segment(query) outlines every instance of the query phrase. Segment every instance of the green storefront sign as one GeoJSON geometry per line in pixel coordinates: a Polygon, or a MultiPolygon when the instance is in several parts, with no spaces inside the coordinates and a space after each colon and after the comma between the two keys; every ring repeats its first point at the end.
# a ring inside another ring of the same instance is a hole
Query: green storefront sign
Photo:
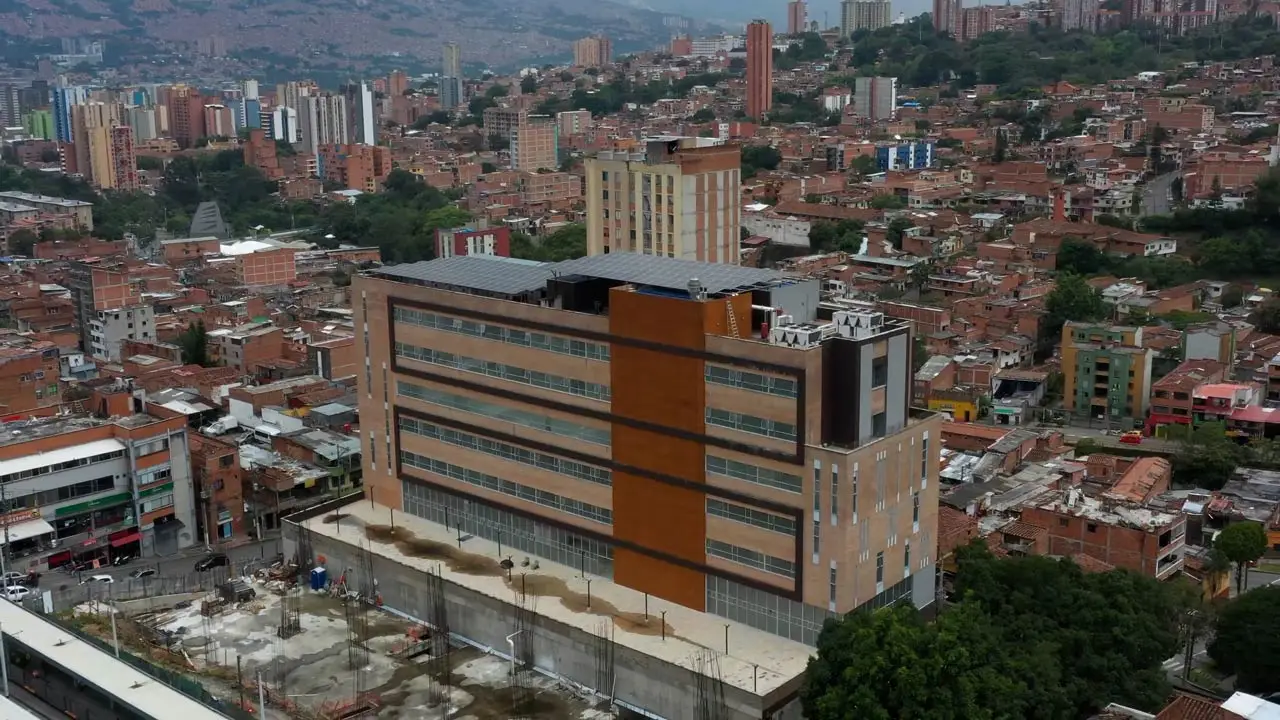
{"type": "Polygon", "coordinates": [[[115,494],[76,504],[57,508],[55,512],[55,517],[63,517],[132,501],[131,493],[125,492],[115,494]]]}

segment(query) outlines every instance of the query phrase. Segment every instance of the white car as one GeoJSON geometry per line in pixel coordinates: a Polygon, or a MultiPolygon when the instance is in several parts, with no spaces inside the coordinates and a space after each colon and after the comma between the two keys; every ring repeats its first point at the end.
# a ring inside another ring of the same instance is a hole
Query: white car
{"type": "Polygon", "coordinates": [[[89,577],[83,580],[81,584],[91,584],[95,585],[100,584],[110,584],[114,583],[114,579],[111,575],[103,574],[89,576],[89,577]]]}
{"type": "Polygon", "coordinates": [[[29,589],[23,586],[15,585],[3,588],[4,598],[13,602],[20,602],[26,598],[30,593],[29,589]]]}

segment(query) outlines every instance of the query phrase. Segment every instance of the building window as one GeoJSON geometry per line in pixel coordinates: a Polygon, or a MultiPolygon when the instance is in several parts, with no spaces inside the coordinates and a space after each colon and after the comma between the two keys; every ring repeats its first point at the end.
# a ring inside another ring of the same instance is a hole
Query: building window
{"type": "Polygon", "coordinates": [[[402,431],[483,453],[531,467],[607,486],[611,486],[611,471],[571,460],[533,451],[513,445],[406,417],[401,417],[399,427],[402,431]]]}
{"type": "Polygon", "coordinates": [[[612,525],[612,513],[610,509],[596,506],[508,480],[502,479],[460,466],[401,450],[400,455],[401,462],[405,465],[444,476],[475,487],[508,496],[607,525],[612,525]]]}
{"type": "Polygon", "coordinates": [[[858,506],[858,495],[859,489],[858,485],[859,477],[859,464],[855,462],[852,468],[850,477],[851,481],[851,517],[853,523],[857,524],[858,506]]]}
{"type": "Polygon", "coordinates": [[[708,555],[766,572],[788,578],[795,579],[795,565],[790,561],[775,557],[750,549],[711,539],[706,539],[706,551],[708,555]]]}
{"type": "Polygon", "coordinates": [[[707,363],[705,367],[705,380],[710,383],[737,388],[759,393],[791,398],[795,398],[797,394],[797,384],[794,379],[771,376],[728,368],[707,363]]]}
{"type": "Polygon", "coordinates": [[[795,536],[796,526],[793,518],[722,501],[714,498],[706,498],[706,508],[708,514],[762,529],[791,536],[795,536]]]}
{"type": "Polygon", "coordinates": [[[821,550],[821,522],[815,519],[812,523],[812,560],[814,564],[818,564],[821,550]]]}
{"type": "Polygon", "coordinates": [[[610,348],[609,344],[590,342],[563,336],[527,331],[495,324],[480,322],[418,310],[396,307],[393,312],[395,321],[462,335],[492,340],[508,344],[594,360],[610,361],[610,348]]]}
{"type": "Polygon", "coordinates": [[[1098,528],[1097,523],[1087,523],[1087,531],[1090,533],[1096,533],[1098,528]]]}
{"type": "Polygon", "coordinates": [[[884,551],[879,551],[876,556],[876,576],[877,592],[881,591],[884,580],[884,551]]]}
{"type": "Polygon", "coordinates": [[[929,460],[929,446],[930,440],[927,430],[923,435],[922,440],[921,463],[921,469],[920,473],[921,481],[921,489],[927,488],[929,460]]]}
{"type": "Polygon", "coordinates": [[[919,531],[921,500],[919,492],[912,492],[913,509],[912,513],[913,533],[919,531]]]}
{"type": "Polygon", "coordinates": [[[821,463],[815,459],[813,473],[813,486],[812,490],[813,510],[813,518],[815,521],[820,517],[821,507],[820,509],[821,493],[821,463]]]}
{"type": "Polygon", "coordinates": [[[786,441],[796,441],[796,427],[792,424],[761,418],[755,416],[707,407],[704,420],[707,424],[786,441]]]}
{"type": "Polygon", "coordinates": [[[836,561],[832,561],[829,571],[829,591],[828,610],[832,612],[836,612],[838,582],[836,561]]]}
{"type": "Polygon", "coordinates": [[[871,367],[871,384],[873,388],[881,387],[886,385],[888,380],[888,358],[886,356],[873,359],[871,367]]]}
{"type": "Polygon", "coordinates": [[[546,432],[608,447],[611,443],[611,431],[607,428],[591,427],[549,416],[475,398],[446,392],[403,381],[397,381],[397,394],[425,402],[471,413],[496,420],[508,422],[535,430],[546,432]]]}
{"type": "Polygon", "coordinates": [[[904,541],[904,577],[905,577],[910,575],[910,541],[904,541]]]}
{"type": "Polygon", "coordinates": [[[606,402],[610,401],[610,388],[605,385],[526,369],[515,366],[448,353],[397,342],[396,353],[398,357],[483,375],[535,387],[606,402]]]}
{"type": "Polygon", "coordinates": [[[443,526],[492,541],[498,541],[515,549],[599,576],[612,577],[612,548],[605,542],[587,537],[479,502],[439,491],[410,478],[402,480],[403,505],[405,512],[443,526]]]}
{"type": "Polygon", "coordinates": [[[831,524],[836,526],[838,523],[839,476],[837,464],[831,464],[830,508],[831,524]]]}
{"type": "Polygon", "coordinates": [[[707,455],[705,464],[707,473],[728,477],[771,488],[798,494],[802,492],[802,481],[800,476],[712,455],[707,455]]]}

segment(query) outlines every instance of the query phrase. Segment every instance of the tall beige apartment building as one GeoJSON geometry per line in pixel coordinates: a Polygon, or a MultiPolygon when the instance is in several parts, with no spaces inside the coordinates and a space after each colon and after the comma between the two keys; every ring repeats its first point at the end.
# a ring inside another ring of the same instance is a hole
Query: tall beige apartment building
{"type": "Polygon", "coordinates": [[[102,189],[137,190],[138,182],[132,130],[127,126],[125,108],[118,103],[88,102],[71,107],[72,146],[67,170],[81,174],[90,184],[102,189]]]}
{"type": "Polygon", "coordinates": [[[740,148],[711,138],[660,136],[646,139],[643,152],[603,151],[585,162],[587,209],[588,253],[594,255],[615,252],[629,252],[715,263],[738,264],[740,255],[740,148]]]}
{"type": "Polygon", "coordinates": [[[892,23],[891,4],[890,0],[842,0],[841,5],[841,34],[846,38],[853,33],[862,30],[874,30],[888,26],[892,23]]]}
{"type": "Polygon", "coordinates": [[[612,48],[610,39],[602,35],[598,35],[576,40],[573,45],[574,63],[575,67],[599,67],[609,64],[612,60],[612,48]]]}

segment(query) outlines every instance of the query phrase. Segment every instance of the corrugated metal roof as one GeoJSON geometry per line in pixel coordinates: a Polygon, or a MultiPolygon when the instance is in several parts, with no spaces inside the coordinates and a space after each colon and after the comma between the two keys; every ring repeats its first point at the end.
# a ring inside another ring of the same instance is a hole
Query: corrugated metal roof
{"type": "Polygon", "coordinates": [[[581,275],[674,290],[687,290],[691,279],[697,278],[708,294],[758,285],[772,285],[789,277],[776,271],[725,264],[702,262],[633,253],[610,253],[564,261],[551,266],[557,275],[581,275]]]}
{"type": "Polygon", "coordinates": [[[553,277],[552,265],[486,256],[457,256],[432,261],[383,267],[375,275],[420,284],[456,287],[469,290],[496,294],[515,295],[533,291],[546,286],[547,281],[553,277]]]}

